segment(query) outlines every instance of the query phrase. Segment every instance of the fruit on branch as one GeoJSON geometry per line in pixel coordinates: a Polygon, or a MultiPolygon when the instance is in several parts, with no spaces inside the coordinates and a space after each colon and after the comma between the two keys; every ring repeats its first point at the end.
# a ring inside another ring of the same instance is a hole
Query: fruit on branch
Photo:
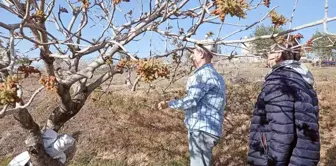
{"type": "Polygon", "coordinates": [[[289,40],[288,37],[287,39],[288,35],[280,36],[277,38],[276,37],[276,41],[278,44],[287,45],[297,45],[300,39],[301,41],[301,39],[305,37],[301,34],[300,33],[293,35],[289,35],[289,40]]]}
{"type": "Polygon", "coordinates": [[[162,63],[157,62],[154,60],[140,60],[137,64],[137,75],[139,75],[143,81],[150,83],[160,77],[168,79],[169,77],[169,71],[167,67],[167,66],[160,64],[162,63]]]}
{"type": "Polygon", "coordinates": [[[291,40],[296,40],[294,39],[300,40],[305,37],[300,33],[297,34],[289,36],[291,37],[291,40]]]}
{"type": "Polygon", "coordinates": [[[116,5],[120,3],[121,1],[128,2],[131,0],[113,0],[113,4],[116,5]]]}
{"type": "Polygon", "coordinates": [[[170,77],[168,76],[170,72],[169,71],[167,67],[165,66],[160,66],[158,69],[157,73],[158,77],[160,77],[168,79],[170,77]]]}
{"type": "Polygon", "coordinates": [[[86,9],[88,8],[90,4],[89,1],[90,0],[81,0],[82,2],[82,7],[86,9]]]}
{"type": "Polygon", "coordinates": [[[140,75],[141,80],[146,82],[149,83],[161,77],[162,78],[169,78],[169,73],[170,73],[167,66],[162,64],[154,59],[150,59],[152,60],[140,60],[136,61],[132,60],[133,61],[124,60],[120,60],[116,66],[117,69],[121,70],[126,68],[127,69],[131,69],[132,67],[136,67],[136,72],[139,77],[140,75]]]}
{"type": "Polygon", "coordinates": [[[104,58],[105,63],[109,65],[113,63],[113,61],[111,57],[109,56],[108,56],[104,58]]]}
{"type": "Polygon", "coordinates": [[[39,83],[46,87],[47,89],[55,92],[57,91],[56,87],[57,85],[57,81],[55,76],[42,76],[39,81],[39,83]]]}
{"type": "Polygon", "coordinates": [[[231,17],[236,16],[240,18],[244,18],[246,17],[246,13],[244,10],[249,8],[249,7],[248,3],[244,0],[215,0],[216,8],[212,13],[213,14],[218,16],[222,22],[224,22],[226,15],[230,13],[231,17]]]}
{"type": "Polygon", "coordinates": [[[17,79],[14,77],[7,77],[7,78],[4,83],[0,83],[0,105],[3,105],[15,103],[21,101],[21,98],[17,96],[17,92],[18,88],[17,87],[18,79],[17,79]]]}
{"type": "Polygon", "coordinates": [[[264,4],[268,9],[270,5],[270,0],[264,0],[264,4]]]}
{"type": "Polygon", "coordinates": [[[120,70],[127,68],[128,69],[132,67],[133,65],[137,63],[137,61],[132,60],[132,61],[124,59],[121,60],[117,63],[116,68],[120,70]]]}
{"type": "Polygon", "coordinates": [[[312,48],[314,38],[310,38],[312,39],[309,39],[305,45],[305,47],[308,47],[304,49],[308,52],[309,52],[312,50],[311,46],[312,48]]]}
{"type": "Polygon", "coordinates": [[[33,14],[32,18],[34,18],[37,22],[42,23],[47,19],[45,19],[46,13],[45,15],[44,11],[40,10],[36,10],[38,11],[34,14],[33,14]]]}
{"type": "Polygon", "coordinates": [[[173,62],[175,63],[179,63],[180,61],[180,59],[176,53],[175,52],[172,56],[173,62]]]}
{"type": "Polygon", "coordinates": [[[41,72],[37,69],[32,66],[21,65],[20,67],[19,65],[18,71],[23,72],[24,76],[24,78],[26,78],[31,74],[36,73],[41,74],[41,72]]]}
{"type": "Polygon", "coordinates": [[[276,12],[274,10],[272,11],[271,11],[269,15],[271,19],[272,23],[276,29],[277,27],[278,29],[278,27],[283,25],[287,23],[288,20],[282,15],[280,15],[276,12]]]}

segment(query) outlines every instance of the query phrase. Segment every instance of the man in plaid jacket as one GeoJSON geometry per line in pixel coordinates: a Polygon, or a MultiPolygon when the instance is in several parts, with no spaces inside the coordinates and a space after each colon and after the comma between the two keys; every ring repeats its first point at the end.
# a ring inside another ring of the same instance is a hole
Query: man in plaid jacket
{"type": "Polygon", "coordinates": [[[190,158],[190,166],[207,166],[211,165],[212,151],[213,147],[215,146],[222,135],[222,128],[225,103],[226,103],[225,88],[225,82],[223,78],[215,69],[211,63],[211,60],[213,56],[212,52],[216,52],[215,47],[209,46],[198,45],[193,51],[191,58],[196,68],[197,68],[193,75],[188,79],[187,88],[187,93],[184,98],[168,102],[167,101],[163,101],[158,104],[159,109],[163,109],[167,108],[184,110],[185,116],[185,124],[188,130],[188,135],[190,158]]]}

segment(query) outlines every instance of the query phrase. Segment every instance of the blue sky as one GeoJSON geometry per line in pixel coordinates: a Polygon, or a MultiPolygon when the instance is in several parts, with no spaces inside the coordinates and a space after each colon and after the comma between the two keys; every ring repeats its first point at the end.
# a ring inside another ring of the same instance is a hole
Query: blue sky
{"type": "MultiPolygon", "coordinates": [[[[293,27],[313,22],[322,19],[324,16],[324,0],[299,0],[295,15],[293,19],[293,27]]],[[[264,6],[259,7],[257,10],[249,11],[246,19],[239,19],[235,17],[226,17],[225,22],[239,24],[248,25],[262,18],[267,12],[271,8],[275,6],[280,6],[275,10],[279,13],[284,15],[286,17],[290,19],[295,1],[296,0],[271,0],[271,5],[269,9],[264,6]]],[[[139,57],[145,57],[149,55],[150,50],[157,53],[164,52],[165,48],[163,38],[155,33],[148,32],[143,36],[138,37],[139,41],[134,41],[125,46],[129,52],[133,53],[137,52],[139,57]],[[151,48],[150,45],[151,35],[153,43],[151,48]]],[[[118,7],[122,10],[121,14],[119,10],[115,18],[118,23],[121,24],[125,22],[123,14],[132,9],[135,17],[140,14],[135,0],[132,0],[128,3],[123,3],[118,7]]],[[[91,19],[88,27],[83,30],[83,37],[90,39],[97,37],[104,28],[99,25],[99,23],[93,23],[91,19]]],[[[197,33],[193,38],[200,39],[204,39],[206,33],[210,31],[214,32],[216,37],[219,27],[218,25],[208,24],[204,24],[199,29],[197,33]]],[[[16,23],[20,22],[18,18],[0,8],[0,21],[7,23],[16,23]]],[[[294,33],[300,33],[304,35],[303,42],[309,39],[316,30],[323,30],[323,26],[321,25],[299,31],[294,33]]],[[[224,25],[222,29],[220,37],[223,37],[232,32],[240,28],[239,27],[224,25]]],[[[336,12],[336,1],[334,0],[329,0],[329,17],[336,17],[336,12]]],[[[47,29],[55,36],[64,39],[63,35],[57,31],[56,31],[54,23],[47,23],[47,29]]],[[[238,39],[245,36],[249,36],[254,28],[240,33],[227,39],[229,40],[238,39]]],[[[19,51],[23,52],[32,47],[32,44],[28,42],[21,42],[18,46],[19,51]]],[[[186,20],[179,20],[179,26],[187,30],[191,23],[188,19],[186,20]]],[[[57,0],[55,7],[58,11],[59,6],[65,7],[70,11],[68,6],[64,0],[57,0]]],[[[62,17],[66,26],[67,26],[71,18],[71,14],[63,14],[62,17]]],[[[336,33],[336,21],[328,24],[329,31],[336,33]]],[[[183,9],[187,9],[195,6],[198,4],[198,0],[190,0],[190,3],[183,9]]],[[[31,57],[38,57],[38,50],[26,53],[31,57]]],[[[176,20],[168,23],[174,27],[171,31],[177,32],[176,24],[176,20]]],[[[233,49],[224,47],[222,49],[223,53],[229,52],[233,49]]],[[[144,10],[148,9],[148,0],[143,0],[145,5],[144,10]]],[[[270,20],[266,19],[263,23],[265,25],[270,25],[270,20]]],[[[4,29],[0,28],[0,32],[7,33],[4,29]]],[[[164,23],[160,28],[162,29],[168,24],[164,23]]],[[[283,27],[286,29],[290,26],[288,24],[283,27]]],[[[94,54],[89,57],[93,58],[96,54],[94,54]]],[[[72,2],[76,2],[78,0],[72,0],[72,2]]],[[[260,0],[253,0],[256,2],[260,0]]],[[[76,26],[73,28],[77,28],[77,24],[76,26]]],[[[216,21],[219,22],[218,18],[216,21]]]]}

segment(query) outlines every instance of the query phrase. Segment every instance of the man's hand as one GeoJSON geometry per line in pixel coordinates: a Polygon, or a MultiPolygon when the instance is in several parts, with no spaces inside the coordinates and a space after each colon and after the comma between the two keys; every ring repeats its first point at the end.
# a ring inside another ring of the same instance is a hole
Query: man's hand
{"type": "Polygon", "coordinates": [[[158,103],[158,109],[160,110],[168,108],[168,102],[166,101],[160,101],[162,102],[158,103]]]}

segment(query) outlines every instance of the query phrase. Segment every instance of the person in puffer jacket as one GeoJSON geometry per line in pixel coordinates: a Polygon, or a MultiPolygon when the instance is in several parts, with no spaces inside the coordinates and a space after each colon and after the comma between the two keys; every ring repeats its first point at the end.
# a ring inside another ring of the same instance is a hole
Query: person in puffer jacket
{"type": "Polygon", "coordinates": [[[272,52],[268,56],[268,65],[272,67],[272,72],[266,76],[264,84],[256,102],[251,122],[249,141],[248,164],[255,166],[316,166],[320,159],[319,113],[318,100],[316,92],[313,88],[314,80],[312,74],[304,65],[299,62],[300,56],[300,52],[289,48],[288,50],[284,51],[274,45],[272,52]]]}

